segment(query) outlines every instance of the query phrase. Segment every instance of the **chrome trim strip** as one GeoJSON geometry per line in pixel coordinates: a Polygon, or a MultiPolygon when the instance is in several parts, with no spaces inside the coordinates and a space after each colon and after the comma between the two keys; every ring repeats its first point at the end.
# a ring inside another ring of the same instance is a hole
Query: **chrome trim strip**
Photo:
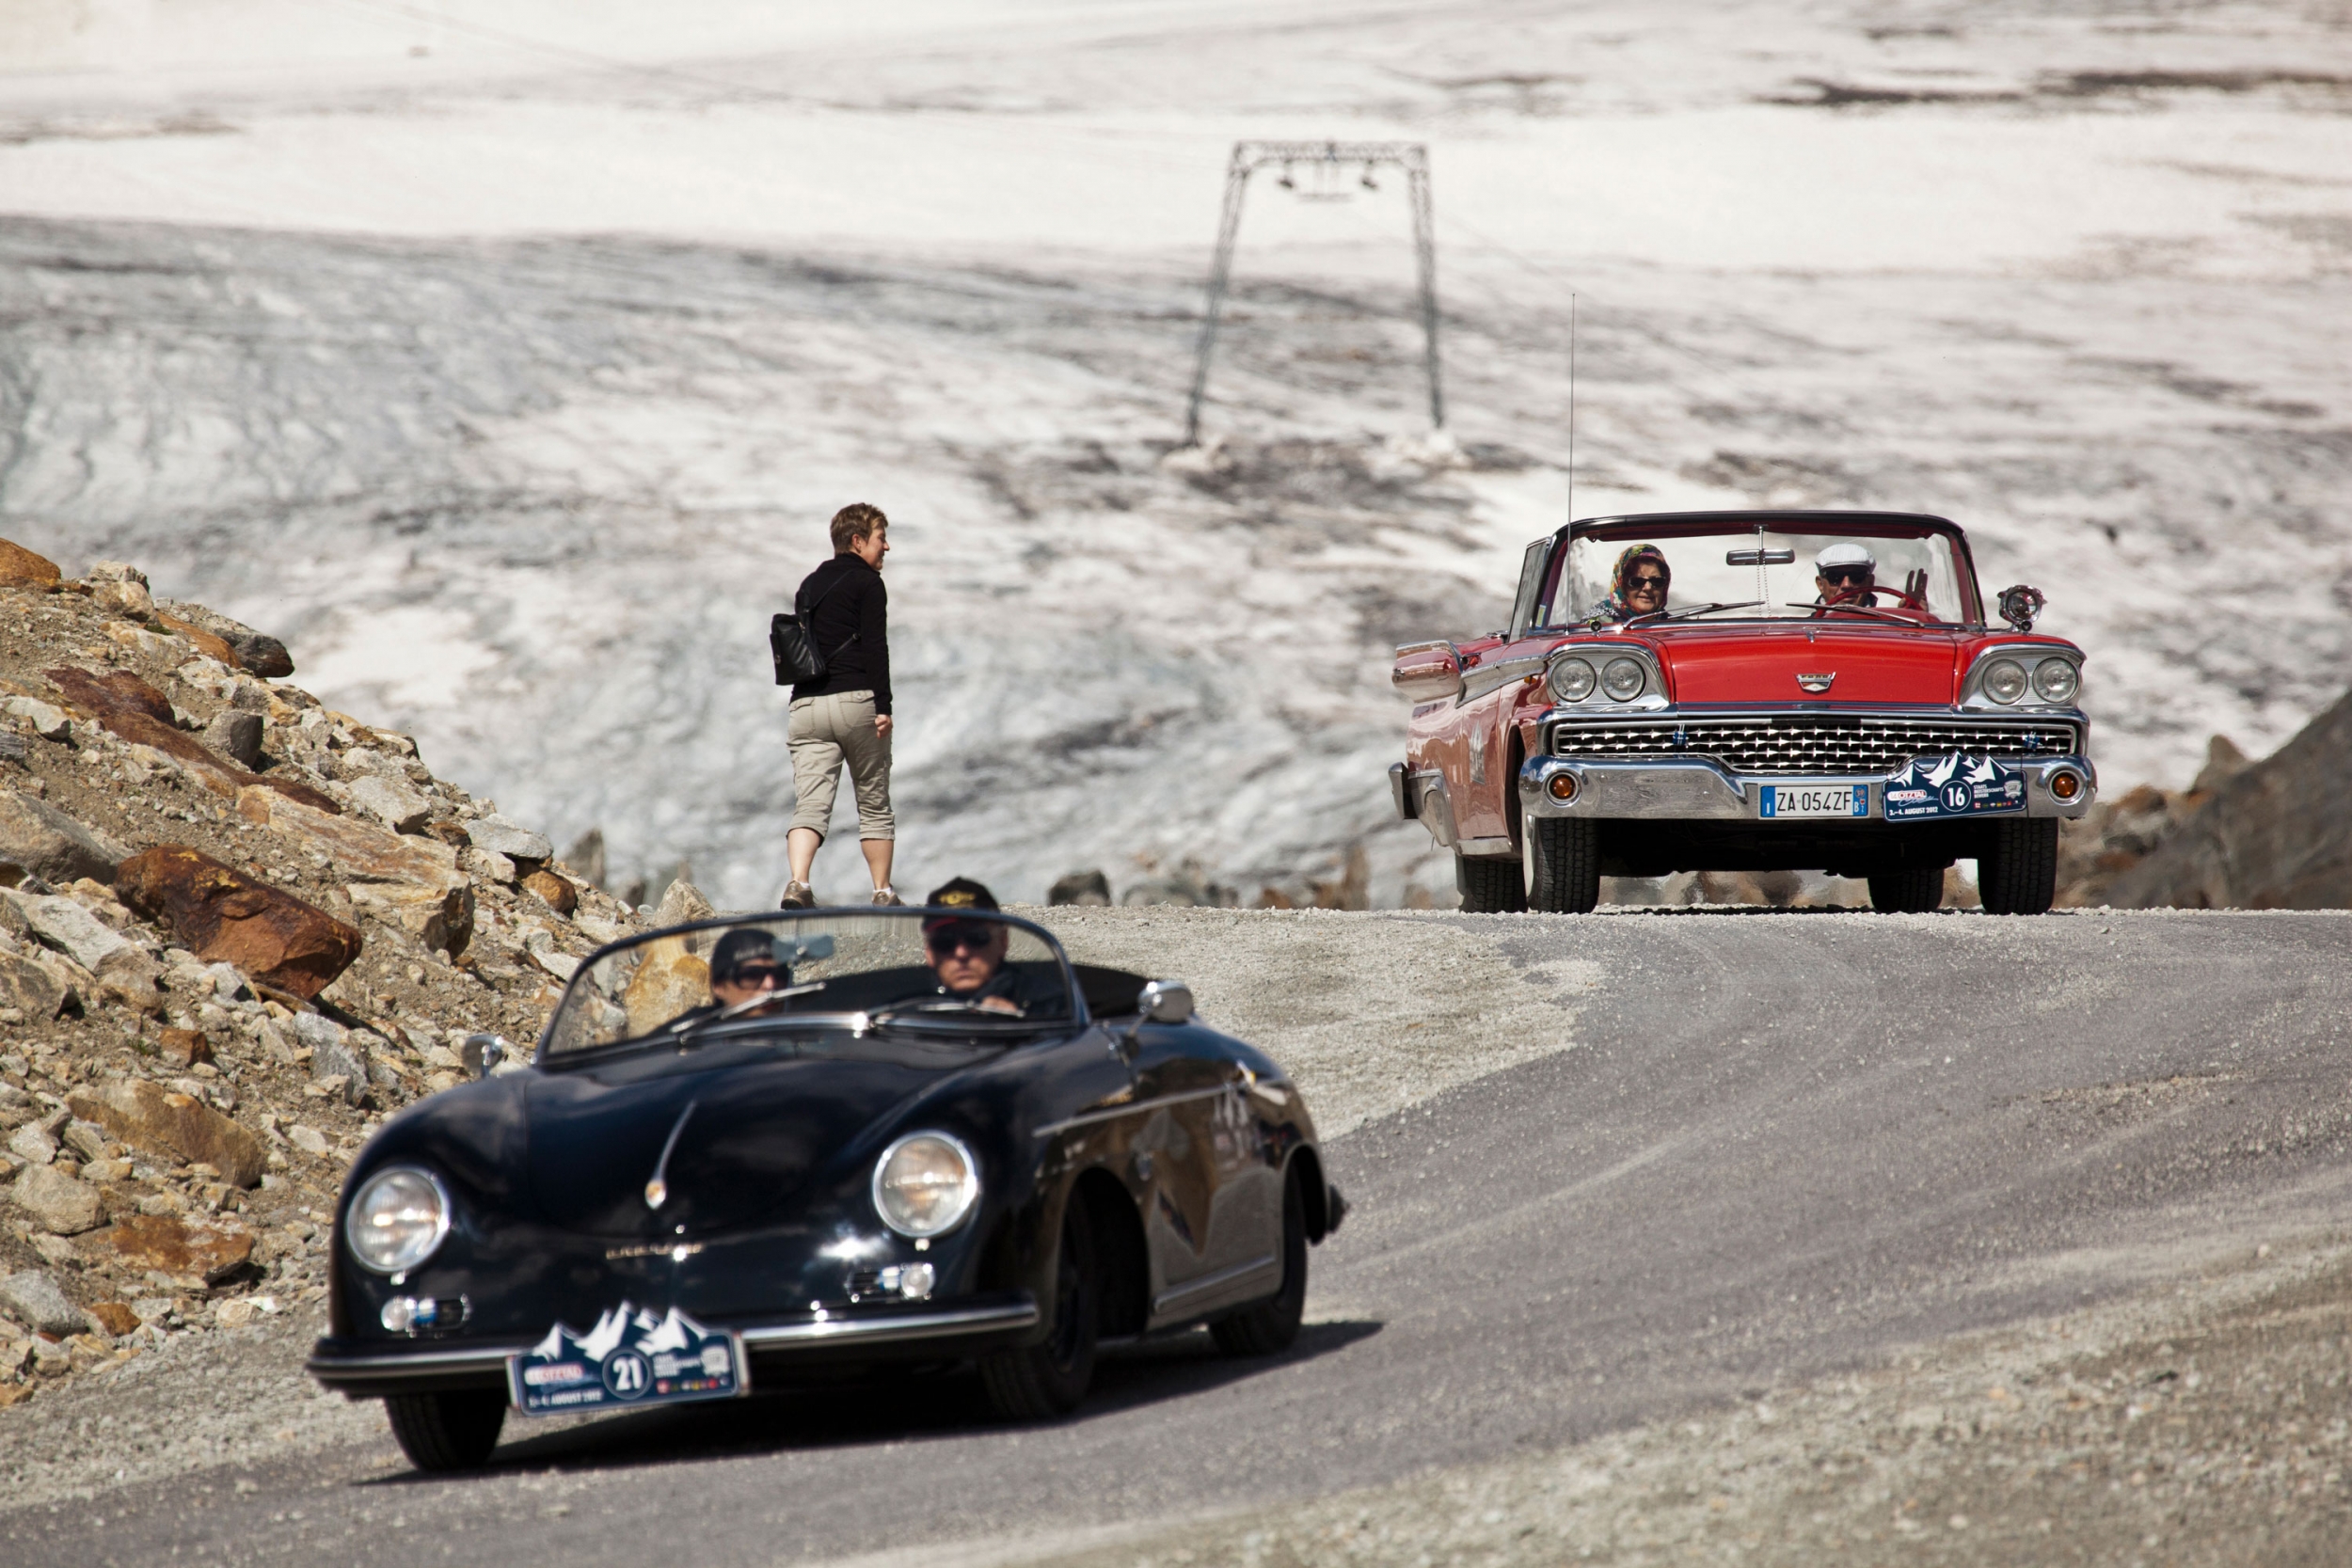
{"type": "Polygon", "coordinates": [[[1170,1095],[1083,1114],[1037,1128],[1034,1136],[1048,1137],[1072,1129],[1115,1119],[1134,1114],[1226,1094],[1235,1085],[1230,1085],[1170,1095]]]}
{"type": "Polygon", "coordinates": [[[1237,1282],[1253,1274],[1279,1268],[1279,1255],[1270,1253],[1261,1258],[1228,1267],[1159,1294],[1152,1299],[1152,1313],[1155,1317],[1165,1312],[1174,1304],[1237,1282]]]}
{"type": "Polygon", "coordinates": [[[497,1347],[477,1346],[457,1350],[390,1354],[339,1356],[311,1355],[305,1363],[307,1372],[324,1382],[336,1378],[424,1377],[454,1371],[502,1371],[508,1357],[529,1351],[530,1341],[497,1347]]]}
{"type": "Polygon", "coordinates": [[[848,1341],[877,1343],[932,1338],[975,1332],[1024,1329],[1037,1325],[1041,1316],[1033,1300],[1010,1306],[950,1309],[920,1314],[871,1319],[813,1318],[805,1322],[737,1330],[746,1347],[848,1341]]]}
{"type": "Polygon", "coordinates": [[[1549,656],[1518,656],[1465,668],[1462,673],[1462,689],[1456,700],[1457,705],[1476,699],[1515,682],[1541,673],[1549,656]]]}
{"type": "Polygon", "coordinates": [[[1518,856],[1520,852],[1508,837],[1460,839],[1455,847],[1459,854],[1468,857],[1502,858],[1518,856]]]}

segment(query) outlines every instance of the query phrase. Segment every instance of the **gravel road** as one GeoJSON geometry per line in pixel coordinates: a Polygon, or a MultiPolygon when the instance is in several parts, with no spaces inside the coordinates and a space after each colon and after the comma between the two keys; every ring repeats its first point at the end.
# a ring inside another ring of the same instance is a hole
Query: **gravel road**
{"type": "MultiPolygon", "coordinates": [[[[994,1428],[966,1384],[522,1430],[485,1477],[426,1481],[407,1473],[374,1411],[319,1399],[292,1375],[300,1326],[246,1331],[0,1417],[12,1509],[0,1513],[0,1560],[411,1560],[421,1555],[573,1564],[642,1560],[691,1533],[697,1563],[805,1561],[958,1543],[958,1560],[1032,1560],[1117,1535],[1120,1561],[1175,1547],[1180,1518],[1212,1560],[1414,1560],[1488,1537],[1483,1556],[1670,1561],[1712,1507],[1692,1492],[1637,1519],[1564,1503],[1561,1478],[1607,1474],[1659,1498],[1665,1476],[1720,1477],[1730,1454],[1795,1475],[1801,1422],[1870,1418],[1924,1442],[1904,1378],[1944,1379],[1941,1411],[1985,1368],[2056,1368],[2055,1333],[2097,1319],[2111,1349],[2172,1310],[2220,1322],[2302,1291],[2279,1321],[2340,1330],[2343,1268],[2311,1242],[2340,1222],[2351,1176],[2352,915],[2085,912],[2033,919],[1736,911],[1495,917],[1160,911],[1053,911],[1076,954],[1192,979],[1204,1015],[1270,1045],[1335,1130],[1330,1164],[1359,1209],[1316,1258],[1310,1328],[1279,1362],[1219,1361],[1197,1337],[1109,1366],[1083,1418],[1057,1428],[994,1428]],[[2294,1280],[2233,1274],[2265,1240],[2298,1248],[2294,1280]]],[[[2204,1390],[2218,1433],[2269,1400],[2261,1333],[2231,1340],[2249,1376],[2204,1390]]],[[[1939,1519],[1938,1560],[2015,1560],[2018,1540],[1939,1519]]],[[[2341,1464],[2281,1504],[2288,1521],[2342,1517],[2341,1464]]],[[[1893,1542],[1905,1502],[1874,1478],[1855,1504],[1893,1542]]],[[[1797,1494],[1741,1497],[1743,1528],[1797,1494]]]]}

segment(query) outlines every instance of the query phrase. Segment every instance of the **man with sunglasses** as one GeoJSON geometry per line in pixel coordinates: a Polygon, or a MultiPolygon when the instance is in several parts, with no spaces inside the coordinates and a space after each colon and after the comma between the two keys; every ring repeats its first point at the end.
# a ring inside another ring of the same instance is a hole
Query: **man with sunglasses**
{"type": "Polygon", "coordinates": [[[1825,547],[1817,557],[1817,602],[1827,609],[1841,606],[1870,607],[1875,603],[1875,558],[1867,546],[1853,541],[1842,541],[1825,547]]]}
{"type": "Polygon", "coordinates": [[[938,994],[991,1011],[1018,1016],[1025,1014],[1033,999],[1019,972],[1005,963],[1010,928],[999,921],[972,917],[960,911],[996,911],[1000,906],[990,890],[974,879],[959,877],[930,893],[925,903],[934,911],[922,921],[929,963],[938,978],[938,994]]]}

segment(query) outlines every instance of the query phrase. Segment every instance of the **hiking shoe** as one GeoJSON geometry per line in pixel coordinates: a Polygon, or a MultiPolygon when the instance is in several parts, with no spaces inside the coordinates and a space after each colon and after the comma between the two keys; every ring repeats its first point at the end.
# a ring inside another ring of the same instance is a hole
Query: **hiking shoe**
{"type": "Polygon", "coordinates": [[[874,906],[884,907],[898,907],[902,905],[902,901],[892,887],[884,886],[874,891],[871,901],[874,906]]]}
{"type": "Polygon", "coordinates": [[[786,909],[802,909],[814,908],[816,901],[810,884],[796,880],[788,880],[778,907],[786,909]]]}

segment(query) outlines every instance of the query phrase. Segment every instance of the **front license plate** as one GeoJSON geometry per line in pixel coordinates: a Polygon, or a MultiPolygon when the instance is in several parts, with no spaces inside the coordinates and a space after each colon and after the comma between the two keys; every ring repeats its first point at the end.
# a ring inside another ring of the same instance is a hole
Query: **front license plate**
{"type": "Polygon", "coordinates": [[[1954,753],[1915,759],[1887,780],[1884,788],[1884,816],[1891,821],[1931,819],[2024,811],[2026,804],[2024,773],[2014,766],[1994,758],[1954,753]]]}
{"type": "Polygon", "coordinates": [[[1761,786],[1759,816],[1765,818],[1808,817],[1861,817],[1868,816],[1868,784],[1769,784],[1761,786]]]}
{"type": "Polygon", "coordinates": [[[513,1407],[527,1415],[544,1415],[730,1398],[746,1392],[741,1343],[732,1332],[707,1329],[673,1307],[662,1317],[627,1304],[606,1311],[587,1334],[580,1335],[560,1322],[538,1345],[507,1360],[513,1407]]]}

